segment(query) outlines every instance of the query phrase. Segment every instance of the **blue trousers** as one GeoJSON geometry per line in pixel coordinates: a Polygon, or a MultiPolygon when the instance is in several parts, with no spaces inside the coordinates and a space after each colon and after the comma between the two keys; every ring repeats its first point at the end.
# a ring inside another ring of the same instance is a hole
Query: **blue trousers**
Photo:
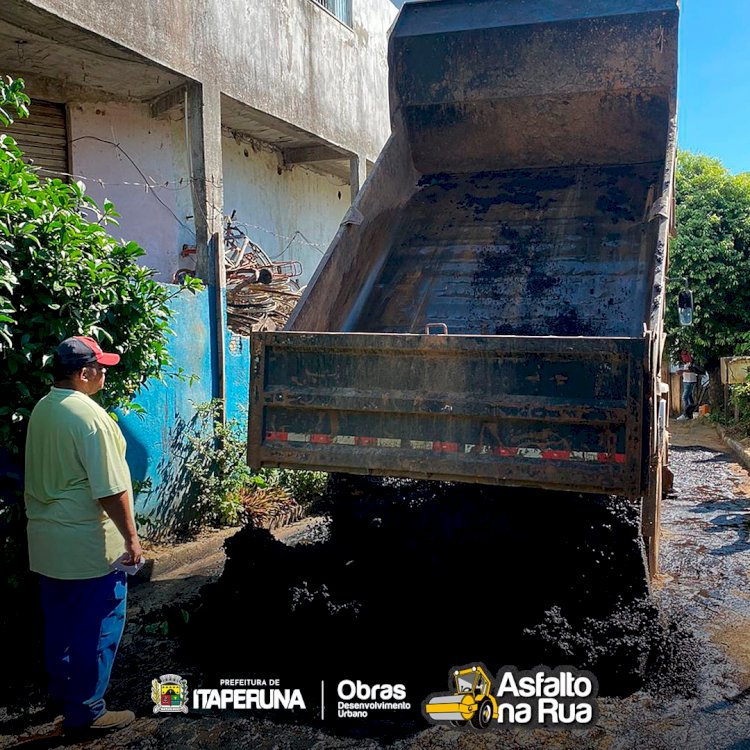
{"type": "Polygon", "coordinates": [[[108,685],[115,656],[124,629],[127,591],[126,573],[116,571],[99,578],[76,580],[63,580],[40,576],[40,591],[45,623],[45,665],[50,680],[49,691],[52,698],[62,704],[65,727],[69,729],[87,726],[104,713],[106,708],[103,696],[108,685]]]}
{"type": "Polygon", "coordinates": [[[694,400],[695,396],[696,382],[683,382],[682,387],[682,396],[683,414],[687,416],[692,416],[691,407],[695,406],[694,400]]]}

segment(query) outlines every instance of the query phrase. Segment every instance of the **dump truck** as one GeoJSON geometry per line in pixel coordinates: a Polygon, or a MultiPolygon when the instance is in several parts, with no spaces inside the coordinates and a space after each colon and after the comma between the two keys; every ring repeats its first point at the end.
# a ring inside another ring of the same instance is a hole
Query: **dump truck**
{"type": "Polygon", "coordinates": [[[388,58],[392,134],[283,331],[255,335],[252,342],[248,460],[252,465],[515,486],[625,496],[641,504],[642,529],[650,572],[658,566],[659,510],[666,452],[666,384],[661,381],[668,243],[672,230],[675,155],[678,0],[424,0],[404,5],[390,32],[388,58]]]}

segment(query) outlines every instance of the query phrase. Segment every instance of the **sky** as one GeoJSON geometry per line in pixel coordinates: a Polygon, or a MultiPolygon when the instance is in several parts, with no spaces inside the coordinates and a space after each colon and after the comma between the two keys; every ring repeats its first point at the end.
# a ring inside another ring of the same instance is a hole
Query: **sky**
{"type": "Polygon", "coordinates": [[[683,0],[680,23],[678,97],[678,141],[679,147],[719,158],[732,173],[750,172],[750,0],[683,0]]]}
{"type": "MultiPolygon", "coordinates": [[[[683,0],[680,24],[678,92],[678,141],[679,147],[718,158],[733,173],[750,171],[750,0],[683,0]]],[[[400,7],[404,0],[393,0],[394,4],[400,7]]]]}

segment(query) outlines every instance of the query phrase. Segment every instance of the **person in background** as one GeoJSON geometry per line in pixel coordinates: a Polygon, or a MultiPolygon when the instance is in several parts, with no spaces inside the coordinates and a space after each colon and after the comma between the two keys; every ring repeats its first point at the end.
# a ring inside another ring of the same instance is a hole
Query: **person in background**
{"type": "Polygon", "coordinates": [[[697,387],[698,377],[698,369],[694,364],[693,358],[689,351],[683,349],[680,354],[682,366],[678,371],[682,377],[682,400],[683,412],[676,420],[681,420],[692,419],[696,407],[695,398],[695,392],[697,387]]]}
{"type": "Polygon", "coordinates": [[[51,698],[62,706],[66,734],[104,734],[128,725],[135,717],[131,711],[108,711],[103,697],[124,627],[127,586],[125,573],[112,567],[115,562],[135,566],[143,555],[134,521],[131,479],[125,456],[126,443],[116,422],[91,397],[104,387],[106,370],[120,361],[118,354],[105,353],[93,338],[78,336],[64,340],[53,354],[53,388],[36,405],[29,419],[26,447],[24,496],[28,521],[27,532],[31,570],[39,574],[41,599],[45,623],[45,659],[51,698]]]}

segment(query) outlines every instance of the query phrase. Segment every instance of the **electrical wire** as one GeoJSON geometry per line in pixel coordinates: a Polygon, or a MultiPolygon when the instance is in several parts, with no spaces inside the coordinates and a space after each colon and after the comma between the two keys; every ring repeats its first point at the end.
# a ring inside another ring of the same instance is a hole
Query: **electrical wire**
{"type": "MultiPolygon", "coordinates": [[[[144,181],[143,183],[130,181],[112,182],[105,182],[99,178],[41,167],[37,167],[38,171],[55,175],[94,182],[103,188],[111,186],[128,186],[144,188],[146,192],[152,192],[157,201],[168,211],[178,223],[195,237],[195,230],[183,222],[161,198],[155,191],[159,189],[168,189],[174,192],[190,188],[194,205],[198,206],[203,221],[207,218],[200,205],[200,201],[195,201],[194,184],[197,180],[192,175],[186,180],[182,176],[179,180],[179,186],[170,186],[168,182],[158,183],[147,176],[134,160],[120,144],[114,141],[91,135],[86,135],[75,138],[71,142],[87,139],[93,140],[113,146],[124,155],[144,181]]],[[[301,230],[296,230],[291,236],[278,233],[266,227],[259,225],[247,223],[235,223],[239,227],[257,230],[281,240],[286,241],[286,245],[280,253],[274,256],[270,256],[270,260],[277,260],[285,254],[296,240],[301,239],[302,243],[312,248],[322,255],[326,254],[320,245],[309,240],[301,230]]],[[[209,203],[211,210],[218,216],[223,216],[223,209],[213,203],[209,203]]],[[[189,134],[186,121],[186,146],[189,156],[189,169],[192,169],[192,159],[190,154],[188,138],[189,134]]],[[[208,183],[213,184],[213,180],[204,180],[208,183]]]]}
{"type": "Polygon", "coordinates": [[[190,188],[190,184],[181,184],[186,178],[180,178],[177,186],[170,185],[168,181],[164,183],[159,183],[153,182],[145,183],[129,181],[113,182],[104,182],[101,178],[97,178],[85,175],[56,170],[45,167],[39,167],[34,165],[34,170],[59,176],[68,177],[96,183],[102,187],[117,186],[128,186],[141,187],[147,190],[152,189],[164,189],[171,190],[176,192],[190,188]]]}
{"type": "MultiPolygon", "coordinates": [[[[71,143],[86,139],[94,140],[100,142],[111,145],[121,152],[143,179],[148,183],[149,179],[146,175],[125,150],[116,142],[96,136],[86,135],[72,139],[71,143]]],[[[195,231],[181,220],[161,198],[157,193],[151,190],[151,192],[156,199],[175,219],[178,223],[195,236],[195,231]]]]}

